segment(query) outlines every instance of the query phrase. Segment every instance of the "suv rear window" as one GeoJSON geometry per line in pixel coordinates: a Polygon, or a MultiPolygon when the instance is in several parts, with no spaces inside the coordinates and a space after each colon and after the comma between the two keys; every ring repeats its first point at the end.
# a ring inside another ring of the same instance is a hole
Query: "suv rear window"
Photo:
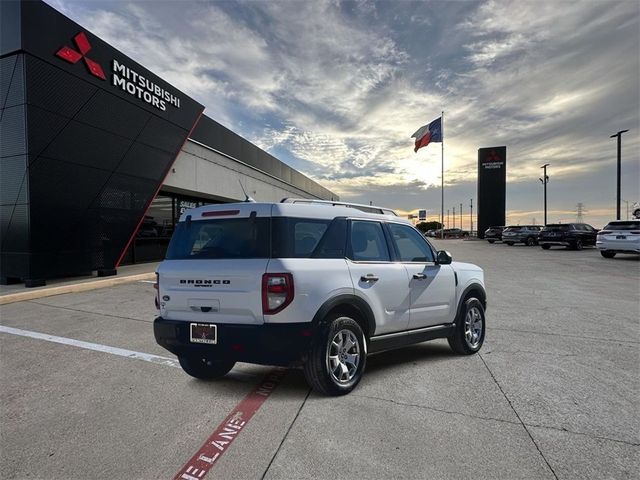
{"type": "Polygon", "coordinates": [[[618,222],[614,222],[607,224],[604,228],[604,230],[640,230],[640,221],[620,221],[618,222]]]}
{"type": "Polygon", "coordinates": [[[178,223],[167,250],[166,259],[171,260],[194,259],[234,259],[269,258],[270,218],[243,218],[202,220],[178,223]]]}
{"type": "Polygon", "coordinates": [[[332,220],[326,219],[294,218],[290,217],[273,217],[272,222],[273,239],[272,246],[273,258],[345,258],[345,253],[347,222],[342,218],[337,218],[332,220]]]}

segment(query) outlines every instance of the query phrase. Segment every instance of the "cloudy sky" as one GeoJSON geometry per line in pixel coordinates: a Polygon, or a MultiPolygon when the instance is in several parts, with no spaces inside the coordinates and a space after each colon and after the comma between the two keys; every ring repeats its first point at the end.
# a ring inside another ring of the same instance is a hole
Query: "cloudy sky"
{"type": "Polygon", "coordinates": [[[50,4],[206,106],[205,113],[340,195],[342,200],[379,204],[407,213],[425,207],[432,218],[440,209],[440,143],[413,152],[412,132],[445,112],[445,209],[463,204],[467,227],[469,200],[476,195],[477,148],[506,144],[508,153],[507,188],[508,223],[543,222],[540,164],[549,163],[549,221],[575,221],[576,203],[584,203],[587,221],[598,227],[615,216],[615,140],[608,137],[619,130],[630,129],[623,137],[622,199],[640,202],[640,3],[636,1],[513,1],[375,2],[301,1],[209,2],[199,1],[135,2],[47,0],[50,4]]]}

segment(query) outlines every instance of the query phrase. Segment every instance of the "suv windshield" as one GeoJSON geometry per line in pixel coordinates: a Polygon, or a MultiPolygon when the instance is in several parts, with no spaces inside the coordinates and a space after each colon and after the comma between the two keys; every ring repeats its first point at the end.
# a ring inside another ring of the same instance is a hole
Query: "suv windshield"
{"type": "Polygon", "coordinates": [[[640,230],[640,221],[620,221],[618,222],[614,222],[607,224],[604,228],[604,230],[640,230]]]}
{"type": "Polygon", "coordinates": [[[193,259],[232,259],[269,258],[269,245],[270,231],[269,218],[235,218],[233,219],[222,219],[181,222],[178,225],[167,250],[166,259],[170,260],[193,259]]]}

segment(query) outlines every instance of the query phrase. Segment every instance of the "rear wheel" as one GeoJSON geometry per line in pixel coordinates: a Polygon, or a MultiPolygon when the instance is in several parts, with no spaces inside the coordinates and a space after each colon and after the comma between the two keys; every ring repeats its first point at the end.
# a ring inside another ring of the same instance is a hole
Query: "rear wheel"
{"type": "Polygon", "coordinates": [[[507,245],[512,246],[514,245],[514,242],[505,242],[507,245]]]}
{"type": "Polygon", "coordinates": [[[356,321],[348,316],[338,314],[329,316],[320,328],[304,366],[304,375],[309,385],[318,392],[327,395],[343,395],[352,391],[362,378],[366,362],[366,341],[363,331],[356,321]]]}
{"type": "Polygon", "coordinates": [[[191,376],[203,380],[210,380],[220,378],[224,376],[234,367],[235,363],[234,361],[212,360],[196,356],[180,356],[178,359],[181,366],[184,371],[191,376]]]}
{"type": "Polygon", "coordinates": [[[603,258],[613,258],[616,256],[616,252],[605,250],[601,250],[600,252],[603,258]]]}
{"type": "Polygon", "coordinates": [[[491,239],[487,241],[491,244],[495,243],[495,240],[491,239]]]}
{"type": "Polygon", "coordinates": [[[526,241],[526,245],[529,246],[534,246],[535,244],[535,239],[532,237],[528,237],[526,241]]]}
{"type": "Polygon", "coordinates": [[[541,245],[542,249],[548,250],[549,248],[550,250],[550,245],[548,244],[543,244],[541,245]]]}
{"type": "Polygon", "coordinates": [[[581,239],[577,239],[572,245],[574,250],[578,250],[578,251],[583,249],[583,244],[581,239]]]}
{"type": "Polygon", "coordinates": [[[485,317],[484,308],[481,302],[475,297],[466,298],[461,317],[457,320],[455,330],[452,336],[448,337],[448,343],[454,352],[461,355],[469,355],[478,352],[482,346],[485,336],[485,317]]]}

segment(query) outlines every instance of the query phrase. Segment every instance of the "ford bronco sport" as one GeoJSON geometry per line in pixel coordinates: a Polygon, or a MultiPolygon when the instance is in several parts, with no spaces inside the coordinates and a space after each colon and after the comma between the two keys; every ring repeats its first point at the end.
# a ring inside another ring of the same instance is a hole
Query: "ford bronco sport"
{"type": "Polygon", "coordinates": [[[237,361],[273,365],[302,365],[307,382],[318,392],[331,395],[347,394],[359,383],[369,354],[443,337],[457,354],[475,354],[484,342],[486,298],[482,269],[472,264],[453,262],[448,252],[436,250],[411,224],[388,209],[335,202],[286,199],[279,203],[241,203],[204,206],[186,211],[179,220],[164,261],[157,267],[157,304],[160,314],[153,323],[156,342],[177,356],[185,373],[202,380],[224,376],[237,361]]]}

